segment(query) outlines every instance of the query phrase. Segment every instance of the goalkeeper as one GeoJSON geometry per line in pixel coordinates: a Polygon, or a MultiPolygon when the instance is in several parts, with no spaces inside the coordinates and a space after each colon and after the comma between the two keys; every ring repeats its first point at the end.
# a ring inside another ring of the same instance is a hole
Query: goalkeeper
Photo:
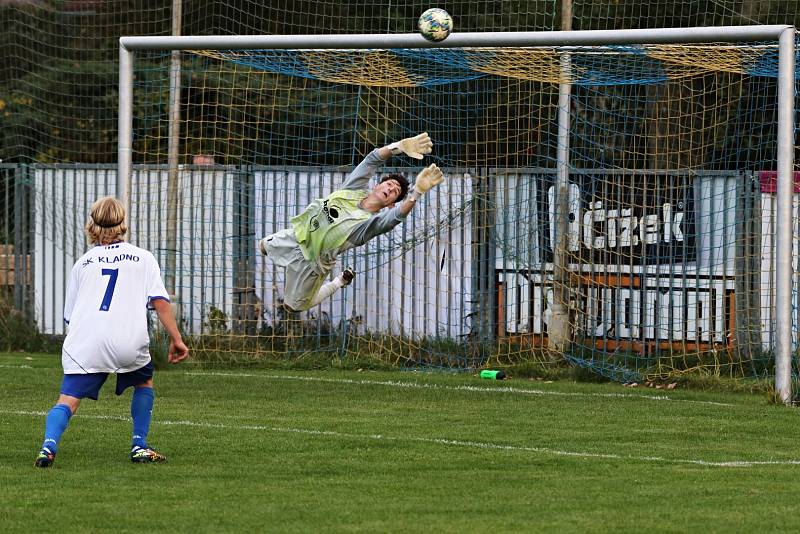
{"type": "Polygon", "coordinates": [[[346,269],[331,281],[323,283],[334,267],[337,256],[347,250],[364,244],[371,239],[389,231],[405,220],[419,198],[443,180],[443,173],[434,163],[427,167],[418,174],[412,193],[406,198],[409,186],[407,179],[401,174],[387,174],[370,191],[367,184],[378,168],[392,156],[403,153],[415,159],[421,159],[432,151],[432,141],[426,132],[374,150],[349,174],[340,188],[324,198],[314,200],[303,212],[291,219],[291,227],[265,237],[259,241],[260,251],[279,266],[285,267],[284,305],[291,311],[303,311],[319,304],[338,290],[350,284],[355,276],[351,268],[346,269]]]}

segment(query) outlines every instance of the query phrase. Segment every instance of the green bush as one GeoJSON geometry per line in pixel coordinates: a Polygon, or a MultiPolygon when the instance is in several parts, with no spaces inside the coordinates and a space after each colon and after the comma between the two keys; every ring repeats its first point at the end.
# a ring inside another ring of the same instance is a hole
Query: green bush
{"type": "Polygon", "coordinates": [[[36,324],[32,319],[16,309],[7,302],[0,300],[0,350],[7,351],[42,352],[56,353],[60,351],[61,345],[61,338],[47,336],[40,333],[36,324]]]}

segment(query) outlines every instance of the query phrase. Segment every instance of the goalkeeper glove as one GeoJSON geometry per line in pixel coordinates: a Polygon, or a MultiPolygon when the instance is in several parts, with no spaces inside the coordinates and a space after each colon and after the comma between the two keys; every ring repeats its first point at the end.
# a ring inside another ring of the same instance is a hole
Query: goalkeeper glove
{"type": "Polygon", "coordinates": [[[424,154],[429,154],[432,149],[432,142],[427,132],[408,138],[393,143],[388,146],[394,156],[403,153],[415,159],[422,159],[424,154]]]}
{"type": "Polygon", "coordinates": [[[412,195],[415,199],[420,197],[426,193],[431,189],[441,183],[444,179],[442,171],[438,168],[436,164],[431,164],[419,173],[416,179],[412,195]]]}

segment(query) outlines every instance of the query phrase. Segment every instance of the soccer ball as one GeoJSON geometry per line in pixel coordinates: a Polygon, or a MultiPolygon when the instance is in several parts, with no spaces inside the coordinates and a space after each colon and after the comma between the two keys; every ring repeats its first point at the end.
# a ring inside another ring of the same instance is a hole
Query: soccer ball
{"type": "Polygon", "coordinates": [[[451,32],[453,27],[452,17],[443,9],[437,8],[432,8],[425,11],[420,17],[418,21],[418,27],[420,32],[425,39],[434,42],[440,42],[447,38],[451,32]]]}

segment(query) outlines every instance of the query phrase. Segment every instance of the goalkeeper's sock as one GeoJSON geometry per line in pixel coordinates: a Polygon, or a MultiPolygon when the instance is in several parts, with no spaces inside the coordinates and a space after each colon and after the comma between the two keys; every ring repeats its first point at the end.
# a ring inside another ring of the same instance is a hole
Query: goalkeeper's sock
{"type": "Polygon", "coordinates": [[[326,283],[321,286],[313,300],[312,299],[311,307],[318,305],[323,301],[345,285],[344,281],[339,274],[333,281],[331,281],[326,283]]]}
{"type": "Polygon", "coordinates": [[[133,422],[133,428],[132,447],[137,446],[143,448],[147,448],[146,442],[151,422],[152,410],[154,402],[154,392],[152,388],[148,387],[136,387],[134,391],[131,402],[131,415],[133,422]]]}
{"type": "Polygon", "coordinates": [[[72,413],[71,409],[65,404],[56,404],[51,409],[46,417],[45,430],[45,435],[41,449],[46,450],[55,455],[60,440],[69,423],[72,413]]]}

